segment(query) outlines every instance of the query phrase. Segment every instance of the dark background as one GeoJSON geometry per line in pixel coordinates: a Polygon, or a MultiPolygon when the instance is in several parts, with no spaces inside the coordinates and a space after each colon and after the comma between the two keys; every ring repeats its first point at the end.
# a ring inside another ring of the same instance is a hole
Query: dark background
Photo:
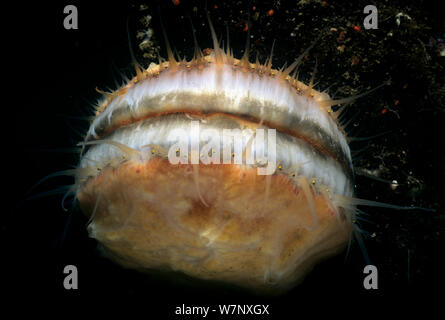
{"type": "Polygon", "coordinates": [[[34,302],[47,311],[60,304],[79,310],[96,306],[111,311],[124,307],[145,312],[145,318],[172,318],[177,305],[270,304],[269,310],[275,318],[326,311],[342,315],[356,309],[361,311],[382,310],[383,306],[397,311],[435,307],[434,298],[443,298],[444,212],[444,123],[445,118],[444,59],[440,54],[445,45],[444,20],[433,1],[384,1],[372,2],[379,9],[379,30],[365,30],[363,8],[369,3],[361,1],[350,3],[327,1],[208,1],[207,5],[218,36],[225,38],[227,23],[235,56],[240,57],[244,49],[249,7],[250,19],[252,61],[257,51],[261,62],[267,57],[275,39],[274,67],[292,62],[321,33],[325,34],[304,61],[299,79],[308,82],[317,60],[316,87],[338,97],[347,97],[378,86],[388,80],[392,83],[351,104],[344,115],[350,122],[346,129],[351,137],[376,137],[351,143],[358,172],[372,172],[381,179],[402,183],[394,190],[386,183],[360,175],[356,177],[357,197],[405,206],[418,206],[435,209],[436,212],[391,210],[372,207],[362,207],[371,223],[361,222],[366,247],[371,261],[379,269],[379,290],[367,291],[362,286],[364,258],[356,242],[347,257],[343,254],[317,266],[301,285],[281,297],[261,297],[231,288],[216,287],[168,276],[148,275],[122,269],[100,255],[95,240],[88,238],[85,219],[69,198],[65,203],[69,211],[65,212],[61,205],[62,194],[26,200],[31,196],[72,184],[72,178],[60,177],[46,181],[28,193],[32,185],[48,174],[75,167],[78,160],[74,147],[88,127],[93,105],[100,96],[94,89],[115,89],[123,75],[133,76],[127,29],[137,60],[147,68],[149,61],[137,47],[136,33],[143,27],[140,18],[150,13],[154,45],[148,52],[166,57],[159,18],[159,9],[171,44],[183,55],[191,58],[193,47],[190,16],[201,48],[212,47],[203,1],[181,0],[177,6],[171,0],[159,1],[113,3],[79,1],[73,2],[21,4],[11,12],[10,26],[15,62],[12,87],[15,100],[3,104],[5,109],[13,109],[14,116],[3,120],[14,129],[13,149],[8,149],[6,172],[11,178],[12,201],[6,199],[5,209],[1,235],[6,258],[2,265],[6,294],[15,301],[34,302]],[[79,273],[79,289],[68,291],[63,288],[63,267],[69,264],[77,266],[79,273]],[[63,7],[73,3],[79,11],[79,30],[63,29],[63,7]],[[402,11],[412,19],[402,17],[398,27],[395,16],[402,11]],[[146,3],[149,7],[141,12],[140,3],[146,3]]]}

